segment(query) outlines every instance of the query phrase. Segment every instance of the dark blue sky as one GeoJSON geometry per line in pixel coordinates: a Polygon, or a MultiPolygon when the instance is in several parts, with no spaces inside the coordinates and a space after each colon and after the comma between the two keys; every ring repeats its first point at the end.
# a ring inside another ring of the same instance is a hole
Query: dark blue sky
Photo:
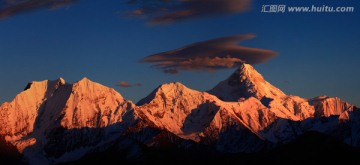
{"type": "Polygon", "coordinates": [[[210,89],[222,80],[228,77],[235,69],[226,69],[213,72],[195,71],[184,71],[176,75],[165,74],[160,70],[150,67],[150,64],[138,63],[141,59],[149,55],[175,49],[193,43],[219,37],[251,33],[257,35],[254,39],[243,41],[242,45],[250,47],[266,49],[278,52],[278,56],[266,63],[253,65],[268,81],[288,94],[309,98],[320,95],[337,96],[356,105],[360,105],[360,58],[359,54],[360,42],[360,0],[261,0],[253,1],[250,11],[233,14],[219,14],[211,16],[198,17],[164,25],[149,25],[145,19],[130,17],[124,14],[135,7],[118,0],[101,1],[97,0],[83,0],[65,7],[50,10],[46,8],[23,12],[0,20],[0,102],[9,101],[26,86],[27,82],[35,80],[54,79],[62,76],[67,82],[72,83],[84,77],[116,89],[126,98],[136,102],[147,95],[160,84],[176,81],[181,82],[191,88],[203,91],[210,89]],[[356,10],[352,13],[262,13],[260,8],[266,4],[282,4],[296,6],[326,5],[331,6],[354,6],[356,10]],[[140,87],[123,88],[116,85],[121,81],[144,84],[140,87]]]}

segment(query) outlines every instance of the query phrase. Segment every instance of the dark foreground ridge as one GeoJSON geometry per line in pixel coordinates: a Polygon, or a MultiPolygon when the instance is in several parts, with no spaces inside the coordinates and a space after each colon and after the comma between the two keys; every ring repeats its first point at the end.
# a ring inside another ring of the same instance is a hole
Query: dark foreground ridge
{"type": "Polygon", "coordinates": [[[263,151],[256,153],[248,153],[226,154],[217,152],[213,152],[205,147],[200,147],[195,150],[185,150],[169,148],[155,149],[147,149],[145,155],[140,159],[134,160],[130,160],[123,156],[125,154],[113,148],[109,149],[103,153],[91,154],[84,157],[79,160],[67,163],[63,163],[62,165],[76,165],[93,163],[94,164],[99,164],[114,165],[119,163],[123,164],[146,165],[144,164],[173,165],[196,164],[227,164],[231,165],[240,163],[248,165],[267,164],[278,164],[283,165],[296,164],[321,163],[321,164],[339,162],[346,164],[359,164],[360,160],[358,157],[360,153],[360,150],[345,144],[338,140],[317,132],[308,132],[291,143],[280,146],[273,150],[267,151],[263,151]]]}

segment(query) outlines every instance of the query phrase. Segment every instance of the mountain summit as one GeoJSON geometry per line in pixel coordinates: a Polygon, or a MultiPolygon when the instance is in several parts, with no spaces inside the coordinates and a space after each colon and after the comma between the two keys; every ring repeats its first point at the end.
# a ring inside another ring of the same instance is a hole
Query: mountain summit
{"type": "Polygon", "coordinates": [[[231,76],[207,92],[201,92],[188,88],[179,82],[164,84],[160,86],[136,105],[125,99],[113,89],[92,81],[86,78],[72,84],[67,84],[63,78],[52,81],[47,80],[29,83],[22,92],[15,97],[13,101],[0,105],[0,142],[6,144],[3,150],[9,149],[15,149],[26,159],[29,164],[55,164],[74,161],[88,155],[93,155],[105,153],[119,153],[113,157],[120,157],[126,160],[146,160],[153,154],[148,151],[164,151],[176,158],[181,156],[176,152],[180,150],[193,154],[197,152],[219,155],[231,153],[253,153],[272,150],[286,144],[291,143],[310,132],[316,132],[326,137],[333,137],[344,143],[354,147],[360,147],[360,116],[360,109],[340,99],[323,96],[310,99],[285,94],[268,82],[250,64],[242,64],[231,76]]]}
{"type": "Polygon", "coordinates": [[[272,85],[264,79],[262,75],[257,72],[251,65],[243,63],[230,77],[223,81],[222,81],[212,89],[207,92],[216,96],[220,99],[224,101],[239,101],[243,99],[246,99],[250,97],[254,97],[260,100],[263,99],[278,98],[286,96],[282,91],[272,85]]]}
{"type": "Polygon", "coordinates": [[[24,91],[17,95],[13,101],[0,106],[0,135],[15,146],[19,152],[29,159],[30,163],[39,164],[48,164],[51,162],[74,159],[73,153],[78,152],[81,148],[81,154],[76,157],[86,154],[89,150],[97,148],[101,144],[102,148],[111,139],[119,136],[137,118],[133,111],[134,103],[127,101],[118,93],[112,89],[91,81],[86,78],[72,84],[65,84],[65,79],[59,78],[58,80],[52,81],[47,80],[39,82],[33,82],[28,84],[24,91]]]}

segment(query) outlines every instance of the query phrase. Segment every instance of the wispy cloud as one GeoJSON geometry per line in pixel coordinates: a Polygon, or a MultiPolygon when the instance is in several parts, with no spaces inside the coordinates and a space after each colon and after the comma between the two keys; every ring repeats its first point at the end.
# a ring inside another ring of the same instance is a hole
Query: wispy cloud
{"type": "Polygon", "coordinates": [[[236,13],[243,12],[249,10],[252,2],[252,0],[128,0],[129,4],[133,4],[139,7],[133,11],[132,11],[131,15],[144,17],[148,19],[150,23],[155,24],[170,23],[187,19],[214,15],[232,13],[236,13]]]}
{"type": "Polygon", "coordinates": [[[266,62],[277,55],[277,53],[273,51],[256,48],[251,48],[238,45],[238,43],[244,40],[250,39],[255,37],[255,35],[249,34],[243,35],[237,35],[219,38],[191,44],[181,48],[148,56],[143,59],[142,62],[151,63],[153,64],[153,67],[160,69],[169,74],[177,74],[181,70],[190,70],[188,71],[196,70],[213,71],[218,69],[233,68],[238,66],[242,63],[257,64],[266,62]]]}
{"type": "Polygon", "coordinates": [[[4,19],[14,15],[24,13],[35,10],[40,9],[46,8],[49,9],[55,9],[61,7],[77,1],[79,0],[4,0],[0,2],[0,19],[4,19]]]}
{"type": "Polygon", "coordinates": [[[126,87],[124,88],[131,87],[139,87],[143,85],[139,83],[131,84],[130,84],[124,81],[120,81],[117,85],[121,87],[126,87]]]}

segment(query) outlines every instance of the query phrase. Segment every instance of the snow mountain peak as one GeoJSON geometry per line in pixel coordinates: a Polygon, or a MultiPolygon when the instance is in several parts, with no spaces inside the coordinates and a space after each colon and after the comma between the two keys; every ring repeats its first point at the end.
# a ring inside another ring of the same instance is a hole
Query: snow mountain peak
{"type": "Polygon", "coordinates": [[[244,99],[251,98],[249,97],[254,97],[260,100],[264,98],[272,98],[270,99],[282,97],[286,96],[282,91],[272,85],[264,79],[262,75],[255,70],[251,65],[243,63],[230,77],[225,80],[221,82],[212,89],[207,92],[212,94],[225,101],[238,101],[244,99]]]}
{"type": "Polygon", "coordinates": [[[179,91],[183,90],[187,90],[188,88],[186,86],[179,82],[174,82],[170,83],[162,84],[163,85],[159,86],[158,90],[168,91],[169,90],[179,91]]]}
{"type": "MultiPolygon", "coordinates": [[[[157,88],[150,94],[146,97],[140,100],[137,104],[138,106],[146,104],[150,102],[156,98],[164,98],[162,99],[170,98],[174,98],[181,97],[183,94],[188,93],[192,93],[194,90],[187,88],[186,86],[179,82],[173,82],[171,83],[162,84],[157,88]]],[[[195,92],[197,92],[196,90],[195,92]]]]}
{"type": "MultiPolygon", "coordinates": [[[[36,156],[42,152],[52,156],[58,157],[68,152],[76,151],[81,147],[97,146],[101,143],[105,143],[112,138],[117,137],[136,120],[137,116],[133,111],[135,105],[130,101],[125,100],[122,96],[113,89],[91,81],[85,78],[73,84],[66,84],[64,79],[60,78],[53,81],[46,80],[38,82],[34,81],[28,84],[24,91],[17,95],[13,101],[9,103],[5,103],[0,106],[0,136],[2,136],[16,147],[18,151],[31,159],[40,157],[36,156]]],[[[83,151],[84,154],[89,151],[83,151]]]]}
{"type": "Polygon", "coordinates": [[[1,104],[0,109],[0,139],[4,139],[16,148],[32,164],[55,164],[79,159],[85,155],[115,148],[126,154],[140,158],[147,148],[167,147],[175,150],[180,148],[190,151],[204,145],[208,149],[225,153],[256,152],[275,147],[279,144],[291,142],[308,131],[315,131],[330,135],[336,135],[345,142],[353,146],[360,147],[360,136],[356,136],[360,131],[360,109],[340,99],[323,96],[310,99],[287,95],[269,83],[250,64],[242,64],[231,76],[207,92],[202,92],[191,89],[178,82],[169,83],[161,85],[150,94],[135,105],[113,89],[84,78],[72,84],[67,84],[63,78],[52,81],[34,81],[28,84],[24,91],[17,95],[12,102],[1,104]]]}

